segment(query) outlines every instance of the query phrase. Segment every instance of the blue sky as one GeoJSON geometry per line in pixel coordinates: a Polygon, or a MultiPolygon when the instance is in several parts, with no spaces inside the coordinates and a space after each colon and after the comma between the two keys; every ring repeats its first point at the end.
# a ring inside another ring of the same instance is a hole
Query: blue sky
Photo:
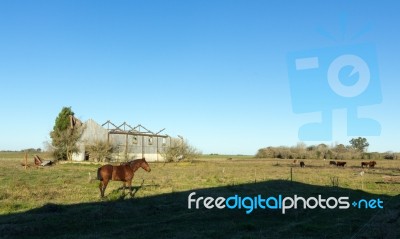
{"type": "MultiPolygon", "coordinates": [[[[110,120],[116,123],[142,124],[154,131],[164,128],[169,135],[183,135],[192,144],[205,153],[254,154],[259,148],[267,146],[294,145],[299,142],[298,130],[301,125],[320,119],[318,113],[297,114],[293,113],[286,58],[289,52],[372,42],[376,49],[383,103],[359,108],[360,114],[373,118],[382,125],[381,135],[368,137],[371,151],[400,151],[398,136],[400,89],[398,66],[400,51],[398,27],[400,4],[395,1],[383,1],[372,3],[361,1],[236,1],[0,1],[0,106],[2,113],[0,120],[0,149],[16,150],[32,147],[43,147],[43,142],[48,140],[55,118],[63,106],[70,106],[79,118],[84,121],[91,118],[100,123],[110,120]],[[321,34],[321,29],[330,33],[331,37],[321,34]],[[361,31],[360,37],[352,38],[361,31]]],[[[333,140],[324,143],[347,143],[352,138],[346,135],[346,110],[340,109],[333,112],[333,140]]],[[[312,141],[305,144],[316,144],[320,141],[312,141]]],[[[310,87],[304,90],[317,90],[310,87]]]]}

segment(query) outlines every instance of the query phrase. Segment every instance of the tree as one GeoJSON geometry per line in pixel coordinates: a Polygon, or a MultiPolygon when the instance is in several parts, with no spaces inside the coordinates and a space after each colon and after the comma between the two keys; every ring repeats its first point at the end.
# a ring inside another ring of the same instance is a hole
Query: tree
{"type": "Polygon", "coordinates": [[[345,146],[346,145],[340,144],[337,145],[332,149],[335,154],[335,158],[338,159],[342,159],[344,158],[344,154],[345,154],[347,150],[345,146]]]}
{"type": "Polygon", "coordinates": [[[266,147],[268,148],[263,148],[258,150],[257,154],[254,156],[257,158],[275,158],[275,149],[272,147],[266,147]]]}
{"type": "Polygon", "coordinates": [[[366,138],[358,137],[359,138],[354,138],[349,141],[352,147],[360,151],[360,152],[364,152],[369,145],[369,143],[368,143],[366,138]]]}
{"type": "Polygon", "coordinates": [[[337,144],[339,145],[336,145],[334,149],[337,153],[341,154],[346,152],[346,148],[345,145],[341,144],[337,144]]]}
{"type": "Polygon", "coordinates": [[[72,160],[72,154],[78,152],[77,143],[81,136],[83,131],[83,127],[78,124],[74,124],[76,125],[71,124],[71,119],[74,115],[74,113],[70,107],[63,107],[61,111],[57,117],[55,121],[55,126],[54,124],[53,130],[50,134],[52,141],[53,153],[55,157],[59,160],[72,160]]]}
{"type": "Polygon", "coordinates": [[[55,121],[55,124],[53,128],[53,131],[57,130],[61,131],[68,130],[66,129],[70,128],[70,116],[74,116],[74,112],[72,111],[71,107],[63,107],[61,111],[57,117],[55,121]]]}
{"type": "Polygon", "coordinates": [[[181,139],[171,139],[171,145],[167,147],[163,150],[162,155],[164,158],[165,162],[169,162],[185,160],[192,160],[199,157],[202,153],[197,149],[186,142],[185,140],[181,139]]]}
{"type": "Polygon", "coordinates": [[[317,156],[318,160],[322,155],[322,158],[326,159],[327,155],[327,153],[329,149],[328,145],[322,143],[318,145],[317,148],[317,156]]]}

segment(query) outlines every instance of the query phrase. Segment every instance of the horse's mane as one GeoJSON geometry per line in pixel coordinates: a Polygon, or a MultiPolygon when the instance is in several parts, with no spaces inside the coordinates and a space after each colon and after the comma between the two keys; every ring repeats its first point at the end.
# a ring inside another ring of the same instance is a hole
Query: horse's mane
{"type": "Polygon", "coordinates": [[[137,159],[131,160],[120,165],[129,165],[130,167],[134,167],[139,164],[143,162],[143,161],[146,162],[145,159],[146,158],[139,158],[141,159],[137,159]]]}

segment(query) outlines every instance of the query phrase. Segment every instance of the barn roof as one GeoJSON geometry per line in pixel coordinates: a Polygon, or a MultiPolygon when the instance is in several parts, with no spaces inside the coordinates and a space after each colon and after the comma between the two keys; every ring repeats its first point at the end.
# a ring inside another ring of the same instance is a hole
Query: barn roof
{"type": "Polygon", "coordinates": [[[120,134],[131,135],[142,136],[157,137],[161,137],[165,138],[170,136],[164,134],[160,134],[166,129],[164,128],[155,133],[147,128],[140,124],[134,127],[125,122],[118,126],[110,121],[111,120],[106,121],[102,126],[106,126],[107,130],[109,134],[120,134]]]}
{"type": "Polygon", "coordinates": [[[155,137],[166,138],[171,136],[165,134],[161,134],[165,129],[160,130],[155,133],[147,128],[140,124],[134,127],[131,126],[125,122],[118,126],[109,120],[105,123],[101,125],[92,119],[89,119],[83,124],[85,128],[80,141],[88,143],[98,141],[103,141],[107,139],[111,135],[123,135],[142,136],[155,137]]]}

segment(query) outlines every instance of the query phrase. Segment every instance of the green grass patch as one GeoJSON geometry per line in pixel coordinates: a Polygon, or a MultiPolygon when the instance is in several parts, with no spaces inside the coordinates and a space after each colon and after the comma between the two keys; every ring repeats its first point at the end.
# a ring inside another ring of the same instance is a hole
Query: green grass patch
{"type": "Polygon", "coordinates": [[[344,168],[331,167],[324,160],[305,160],[306,168],[301,168],[290,160],[255,159],[251,157],[244,157],[228,159],[220,155],[198,161],[173,163],[149,163],[152,169],[151,174],[139,169],[136,174],[132,185],[135,192],[134,198],[122,195],[121,182],[111,182],[106,191],[105,199],[99,199],[98,182],[95,178],[99,164],[57,164],[51,167],[41,168],[31,167],[26,170],[21,166],[19,158],[0,159],[0,236],[6,238],[97,238],[120,237],[152,238],[352,238],[397,238],[400,234],[400,199],[398,195],[400,191],[400,182],[393,181],[387,182],[387,178],[400,176],[399,161],[379,161],[375,169],[360,169],[360,161],[347,160],[348,166],[344,168]],[[346,210],[290,210],[285,215],[273,210],[257,210],[247,216],[244,210],[187,210],[187,197],[192,190],[203,196],[229,196],[235,194],[250,196],[259,194],[266,195],[299,195],[305,197],[321,194],[325,196],[348,196],[352,198],[382,198],[385,203],[385,210],[352,209],[346,210]],[[332,178],[337,178],[338,185],[332,185],[332,178]]]}

